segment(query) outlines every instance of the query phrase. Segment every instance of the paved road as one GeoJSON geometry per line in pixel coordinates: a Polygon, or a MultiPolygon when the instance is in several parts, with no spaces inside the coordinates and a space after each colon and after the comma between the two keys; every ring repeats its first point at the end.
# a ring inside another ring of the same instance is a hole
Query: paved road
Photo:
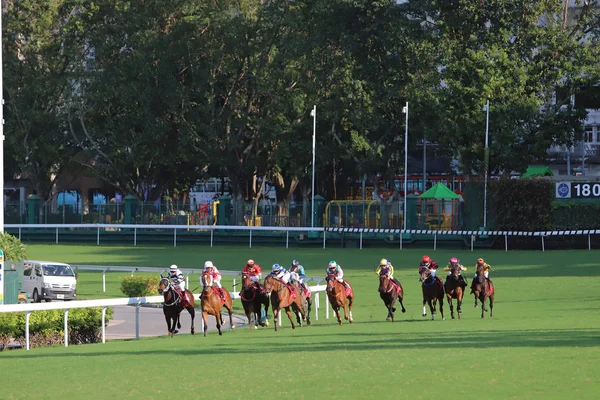
{"type": "MultiPolygon", "coordinates": [[[[106,339],[128,339],[136,337],[135,327],[136,321],[136,307],[132,306],[114,306],[114,317],[109,323],[106,329],[106,339]]],[[[162,336],[167,334],[167,328],[162,308],[156,307],[140,307],[139,316],[139,333],[140,337],[162,336]]],[[[191,326],[191,318],[189,313],[184,310],[181,314],[180,320],[182,327],[179,334],[189,334],[191,326]]],[[[194,322],[196,334],[201,334],[201,324],[202,318],[200,310],[196,308],[196,314],[194,322]]],[[[233,322],[235,327],[238,328],[248,324],[245,318],[239,315],[233,314],[233,322]]],[[[209,316],[208,321],[208,331],[216,331],[215,317],[209,316]]],[[[225,324],[222,329],[229,330],[229,317],[224,316],[225,324]]]]}

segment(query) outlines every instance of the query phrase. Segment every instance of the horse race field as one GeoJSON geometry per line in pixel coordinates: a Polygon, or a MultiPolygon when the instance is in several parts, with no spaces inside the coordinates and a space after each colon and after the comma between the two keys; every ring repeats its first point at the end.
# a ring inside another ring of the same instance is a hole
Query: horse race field
{"type": "MultiPolygon", "coordinates": [[[[101,265],[126,265],[167,267],[174,262],[183,268],[198,268],[210,258],[221,270],[240,270],[250,257],[267,269],[275,262],[288,266],[296,258],[306,267],[307,276],[323,276],[328,262],[334,258],[342,267],[355,292],[354,323],[338,326],[332,316],[325,320],[322,307],[314,325],[292,330],[287,320],[277,333],[272,326],[251,332],[246,325],[220,337],[213,331],[207,337],[183,335],[116,341],[100,344],[0,352],[0,399],[252,399],[256,398],[339,399],[597,399],[600,395],[600,268],[597,251],[513,251],[436,251],[428,254],[442,265],[452,256],[459,257],[469,269],[464,275],[470,280],[475,259],[483,256],[493,267],[491,275],[497,291],[493,318],[480,319],[480,308],[474,309],[472,295],[465,300],[461,320],[452,320],[445,302],[446,320],[423,318],[417,265],[424,250],[356,249],[301,249],[222,247],[118,247],[29,245],[28,258],[101,265]],[[378,280],[373,270],[382,256],[391,260],[404,287],[406,314],[396,312],[396,323],[384,321],[387,313],[377,291],[378,280]]],[[[101,273],[79,271],[78,291],[80,298],[119,297],[118,283],[127,273],[111,273],[107,279],[108,293],[101,293],[101,273]]],[[[231,289],[230,280],[224,277],[225,286],[231,289]]],[[[166,325],[162,317],[156,324],[166,325]]]]}

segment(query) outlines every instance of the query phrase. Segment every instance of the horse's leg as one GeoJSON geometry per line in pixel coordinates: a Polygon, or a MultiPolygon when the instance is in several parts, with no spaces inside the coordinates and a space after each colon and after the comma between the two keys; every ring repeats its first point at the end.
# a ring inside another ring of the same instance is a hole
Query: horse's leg
{"type": "Polygon", "coordinates": [[[306,319],[306,323],[309,327],[311,325],[310,316],[312,309],[312,300],[309,296],[307,299],[307,308],[306,319]]]}
{"type": "Polygon", "coordinates": [[[279,330],[278,329],[278,319],[280,316],[280,309],[277,307],[273,305],[272,306],[273,312],[274,318],[273,316],[275,331],[279,330]]]}
{"type": "Polygon", "coordinates": [[[187,308],[187,309],[191,317],[191,334],[194,335],[195,333],[194,321],[195,315],[195,311],[194,307],[191,306],[187,308]]]}
{"type": "Polygon", "coordinates": [[[462,311],[461,309],[463,296],[464,294],[463,290],[459,288],[458,290],[459,290],[457,294],[457,307],[458,319],[461,319],[461,315],[462,311]]]}
{"type": "Polygon", "coordinates": [[[427,301],[428,304],[431,312],[431,320],[434,320],[435,313],[434,310],[434,304],[431,298],[428,298],[427,301]]]}
{"type": "Polygon", "coordinates": [[[232,316],[232,301],[230,297],[229,297],[227,302],[225,305],[229,315],[230,331],[232,331],[235,327],[233,323],[232,316]]]}
{"type": "Polygon", "coordinates": [[[478,299],[479,293],[476,291],[473,292],[473,293],[475,301],[474,304],[474,308],[477,308],[478,306],[478,299]]]}
{"type": "Polygon", "coordinates": [[[494,296],[492,295],[490,296],[489,297],[490,313],[490,317],[493,317],[493,310],[494,296]]]}
{"type": "Polygon", "coordinates": [[[448,299],[449,306],[451,313],[451,319],[455,319],[454,309],[452,301],[452,295],[447,293],[446,295],[447,301],[448,299]]]}
{"type": "Polygon", "coordinates": [[[439,295],[439,304],[440,314],[442,318],[442,320],[446,320],[445,319],[443,311],[444,293],[443,289],[439,292],[438,297],[439,295]]]}
{"type": "Polygon", "coordinates": [[[422,316],[425,317],[427,316],[426,309],[427,300],[424,296],[423,298],[423,309],[422,316]]]}
{"type": "Polygon", "coordinates": [[[347,297],[347,304],[349,312],[349,323],[353,323],[354,322],[352,312],[354,297],[353,292],[352,295],[353,296],[347,297]]]}
{"type": "MultiPolygon", "coordinates": [[[[247,318],[250,331],[254,330],[252,328],[254,324],[252,320],[252,315],[254,314],[255,316],[255,313],[251,310],[249,305],[244,304],[244,310],[247,318]]],[[[256,326],[255,327],[255,329],[257,329],[256,326]]]]}
{"type": "Polygon", "coordinates": [[[292,329],[295,329],[295,325],[293,321],[292,315],[290,309],[290,305],[284,307],[284,309],[287,315],[292,327],[292,329]]]}
{"type": "Polygon", "coordinates": [[[208,317],[208,313],[206,310],[202,310],[202,315],[203,325],[203,335],[206,336],[207,330],[208,317]]]}

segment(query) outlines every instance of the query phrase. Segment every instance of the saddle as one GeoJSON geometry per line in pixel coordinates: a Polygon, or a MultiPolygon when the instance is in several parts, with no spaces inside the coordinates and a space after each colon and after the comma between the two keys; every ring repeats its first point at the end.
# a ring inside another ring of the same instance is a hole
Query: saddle
{"type": "Polygon", "coordinates": [[[219,287],[214,286],[210,289],[217,295],[218,295],[223,303],[224,305],[226,302],[226,297],[225,299],[223,288],[219,288],[219,287]]]}
{"type": "Polygon", "coordinates": [[[187,297],[184,291],[181,291],[181,289],[174,289],[177,294],[179,297],[179,301],[180,301],[183,308],[187,308],[187,307],[191,306],[190,302],[189,302],[187,297]]]}
{"type": "Polygon", "coordinates": [[[297,296],[297,292],[292,284],[288,283],[286,285],[290,293],[290,299],[295,299],[297,296]]]}

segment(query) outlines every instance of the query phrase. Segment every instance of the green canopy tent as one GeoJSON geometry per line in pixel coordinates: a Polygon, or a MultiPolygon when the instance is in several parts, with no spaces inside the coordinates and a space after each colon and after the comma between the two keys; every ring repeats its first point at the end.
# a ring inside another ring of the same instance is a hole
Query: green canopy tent
{"type": "Polygon", "coordinates": [[[422,213],[423,218],[421,223],[430,229],[439,230],[451,230],[457,225],[458,203],[461,197],[446,186],[443,183],[439,182],[419,196],[423,212],[422,213]]]}
{"type": "Polygon", "coordinates": [[[527,178],[543,176],[554,176],[554,175],[551,170],[548,166],[529,166],[526,171],[522,174],[521,178],[527,178]]]}

